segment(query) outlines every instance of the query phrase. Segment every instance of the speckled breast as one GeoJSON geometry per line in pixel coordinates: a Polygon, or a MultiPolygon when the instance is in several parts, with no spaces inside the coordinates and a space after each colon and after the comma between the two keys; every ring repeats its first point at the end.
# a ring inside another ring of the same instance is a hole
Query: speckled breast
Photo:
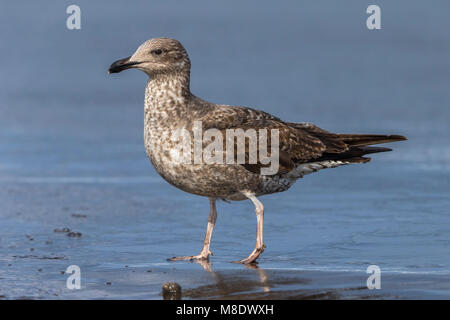
{"type": "MultiPolygon", "coordinates": [[[[187,162],[180,159],[180,150],[178,142],[174,141],[173,136],[178,130],[183,129],[192,134],[192,124],[196,116],[189,107],[189,101],[185,100],[178,91],[176,84],[170,81],[161,83],[149,82],[146,89],[144,134],[146,151],[149,158],[158,173],[168,182],[181,190],[198,195],[221,198],[232,200],[243,200],[247,198],[241,192],[248,191],[257,194],[264,194],[286,190],[287,185],[278,178],[265,177],[252,173],[239,164],[210,164],[194,161],[194,156],[187,162]]],[[[191,151],[193,152],[193,145],[191,151]]]]}
{"type": "Polygon", "coordinates": [[[181,190],[198,195],[223,198],[233,200],[244,200],[245,198],[239,191],[259,189],[262,185],[259,177],[249,172],[239,165],[213,164],[203,164],[185,163],[179,159],[179,150],[170,138],[173,129],[154,128],[148,127],[148,131],[145,134],[145,143],[147,155],[158,173],[168,182],[181,190]]]}

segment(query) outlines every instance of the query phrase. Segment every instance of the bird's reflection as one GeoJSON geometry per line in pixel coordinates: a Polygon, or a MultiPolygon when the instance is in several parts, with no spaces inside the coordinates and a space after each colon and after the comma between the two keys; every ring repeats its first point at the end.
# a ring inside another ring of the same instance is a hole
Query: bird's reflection
{"type": "Polygon", "coordinates": [[[257,270],[261,284],[262,284],[263,290],[265,292],[270,292],[270,287],[268,284],[268,279],[267,272],[263,269],[258,266],[258,264],[247,264],[243,266],[247,267],[249,269],[257,270]]]}
{"type": "Polygon", "coordinates": [[[211,267],[212,265],[209,259],[204,259],[206,260],[195,260],[191,261],[194,262],[202,266],[202,267],[205,271],[214,273],[214,272],[211,267]]]}
{"type": "Polygon", "coordinates": [[[195,260],[192,262],[199,264],[203,269],[205,271],[214,278],[215,283],[191,289],[186,292],[183,292],[183,296],[194,298],[204,297],[207,296],[210,298],[240,294],[245,292],[260,293],[268,293],[272,290],[267,272],[256,264],[243,265],[242,269],[238,270],[233,270],[232,274],[226,271],[222,272],[217,272],[213,270],[212,263],[208,260],[195,260]]]}
{"type": "MultiPolygon", "coordinates": [[[[208,260],[194,261],[201,266],[203,270],[199,270],[202,284],[200,284],[196,287],[183,290],[182,295],[182,299],[188,298],[193,299],[263,299],[340,299],[343,294],[348,295],[355,294],[359,297],[366,288],[357,286],[353,287],[339,288],[310,288],[314,278],[309,278],[305,277],[304,271],[288,271],[281,269],[274,269],[266,270],[256,264],[246,265],[241,265],[237,268],[225,268],[215,271],[212,263],[208,260]],[[203,279],[207,282],[205,285],[203,279]]],[[[324,276],[315,274],[312,277],[324,276]]]]}

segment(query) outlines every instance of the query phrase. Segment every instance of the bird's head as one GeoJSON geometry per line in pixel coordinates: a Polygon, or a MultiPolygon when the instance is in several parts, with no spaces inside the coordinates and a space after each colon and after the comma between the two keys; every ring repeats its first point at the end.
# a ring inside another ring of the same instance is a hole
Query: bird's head
{"type": "Polygon", "coordinates": [[[135,68],[140,70],[152,77],[161,74],[165,74],[189,72],[190,68],[190,61],[186,51],[178,40],[167,38],[156,38],[145,41],[132,56],[114,62],[110,67],[108,71],[110,73],[118,73],[126,69],[135,68]]]}

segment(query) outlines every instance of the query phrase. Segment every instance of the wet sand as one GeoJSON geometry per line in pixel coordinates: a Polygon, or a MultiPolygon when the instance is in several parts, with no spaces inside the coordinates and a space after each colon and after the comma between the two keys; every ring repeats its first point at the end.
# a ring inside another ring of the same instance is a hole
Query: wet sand
{"type": "MultiPolygon", "coordinates": [[[[366,286],[367,275],[365,271],[370,262],[359,261],[348,252],[347,259],[355,262],[344,265],[320,264],[310,257],[306,248],[294,254],[292,248],[283,246],[285,239],[282,232],[268,233],[266,240],[268,247],[256,268],[231,263],[251,248],[253,231],[244,236],[247,240],[239,241],[241,221],[249,225],[247,232],[251,231],[253,214],[250,210],[247,218],[232,218],[229,204],[221,204],[222,213],[213,241],[213,250],[216,255],[211,258],[211,263],[181,262],[168,262],[165,258],[178,254],[191,254],[200,246],[207,212],[202,213],[201,198],[187,196],[171,203],[163,199],[138,198],[149,188],[157,187],[163,181],[115,184],[45,183],[8,183],[7,192],[0,195],[4,207],[11,209],[7,215],[4,210],[0,227],[0,299],[162,299],[161,288],[164,282],[176,282],[182,286],[182,299],[446,299],[450,298],[450,277],[444,266],[429,271],[415,267],[397,269],[382,266],[381,290],[369,290],[366,286]],[[69,275],[64,272],[69,265],[78,265],[81,269],[81,290],[70,290],[65,287],[69,275]],[[178,209],[181,203],[192,205],[193,209],[178,209]],[[198,210],[190,219],[184,213],[198,210]]],[[[293,244],[301,242],[302,236],[290,237],[293,244]]],[[[268,218],[267,230],[275,225],[268,218]]]]}
{"type": "Polygon", "coordinates": [[[42,267],[37,270],[31,270],[22,277],[13,279],[11,275],[2,277],[0,292],[0,299],[163,299],[161,287],[166,282],[177,282],[182,288],[181,299],[250,299],[254,300],[277,299],[308,299],[312,300],[331,299],[450,299],[450,277],[437,275],[405,274],[382,274],[382,289],[367,289],[366,284],[367,274],[363,272],[337,272],[254,268],[253,269],[242,266],[230,268],[216,268],[213,264],[207,272],[201,265],[184,263],[175,265],[163,263],[156,265],[107,266],[100,269],[99,266],[82,269],[82,284],[80,290],[70,290],[64,287],[67,276],[54,265],[64,266],[60,263],[39,263],[38,260],[48,260],[49,258],[34,256],[16,257],[15,261],[9,268],[9,272],[22,263],[34,264],[29,260],[36,259],[36,264],[42,267]]]}

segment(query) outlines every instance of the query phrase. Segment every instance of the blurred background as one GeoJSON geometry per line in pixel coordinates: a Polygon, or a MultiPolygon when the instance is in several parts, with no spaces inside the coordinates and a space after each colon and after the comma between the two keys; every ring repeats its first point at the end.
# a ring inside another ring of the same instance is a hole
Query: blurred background
{"type": "MultiPolygon", "coordinates": [[[[147,159],[143,143],[143,101],[147,76],[136,70],[108,76],[107,69],[115,60],[131,55],[142,42],[153,37],[173,37],[182,42],[192,59],[191,89],[194,94],[211,102],[260,108],[288,121],[310,121],[332,132],[402,134],[410,140],[393,144],[394,152],[374,156],[371,163],[338,168],[305,177],[285,193],[263,197],[266,207],[265,238],[268,248],[260,260],[260,268],[273,271],[275,279],[286,270],[362,272],[354,287],[365,286],[365,270],[369,264],[379,265],[384,273],[438,277],[434,281],[406,288],[392,284],[391,293],[415,297],[444,294],[442,279],[449,279],[450,134],[450,26],[448,1],[311,1],[87,1],[75,1],[5,2],[0,13],[1,54],[0,101],[0,285],[0,294],[7,298],[26,297],[36,298],[81,297],[158,298],[159,282],[145,271],[154,267],[167,277],[189,287],[198,285],[170,269],[195,271],[203,282],[211,276],[195,264],[169,263],[164,259],[176,255],[195,254],[201,247],[208,211],[208,200],[181,192],[162,180],[147,159]],[[64,289],[66,275],[61,274],[69,264],[78,264],[86,274],[84,291],[72,293],[64,289]],[[366,8],[373,3],[381,7],[381,30],[366,29],[366,8]],[[67,7],[73,3],[81,7],[81,30],[66,29],[67,7]],[[75,239],[52,230],[65,227],[83,234],[75,239]],[[106,274],[120,282],[121,286],[105,286],[106,274]],[[130,277],[124,266],[135,267],[137,278],[130,277]]],[[[219,217],[213,239],[213,270],[244,273],[242,267],[227,263],[247,255],[253,247],[256,221],[251,203],[219,204],[219,217]]],[[[246,270],[242,277],[255,277],[254,270],[246,270]]],[[[334,286],[352,286],[345,279],[334,286]]]]}

